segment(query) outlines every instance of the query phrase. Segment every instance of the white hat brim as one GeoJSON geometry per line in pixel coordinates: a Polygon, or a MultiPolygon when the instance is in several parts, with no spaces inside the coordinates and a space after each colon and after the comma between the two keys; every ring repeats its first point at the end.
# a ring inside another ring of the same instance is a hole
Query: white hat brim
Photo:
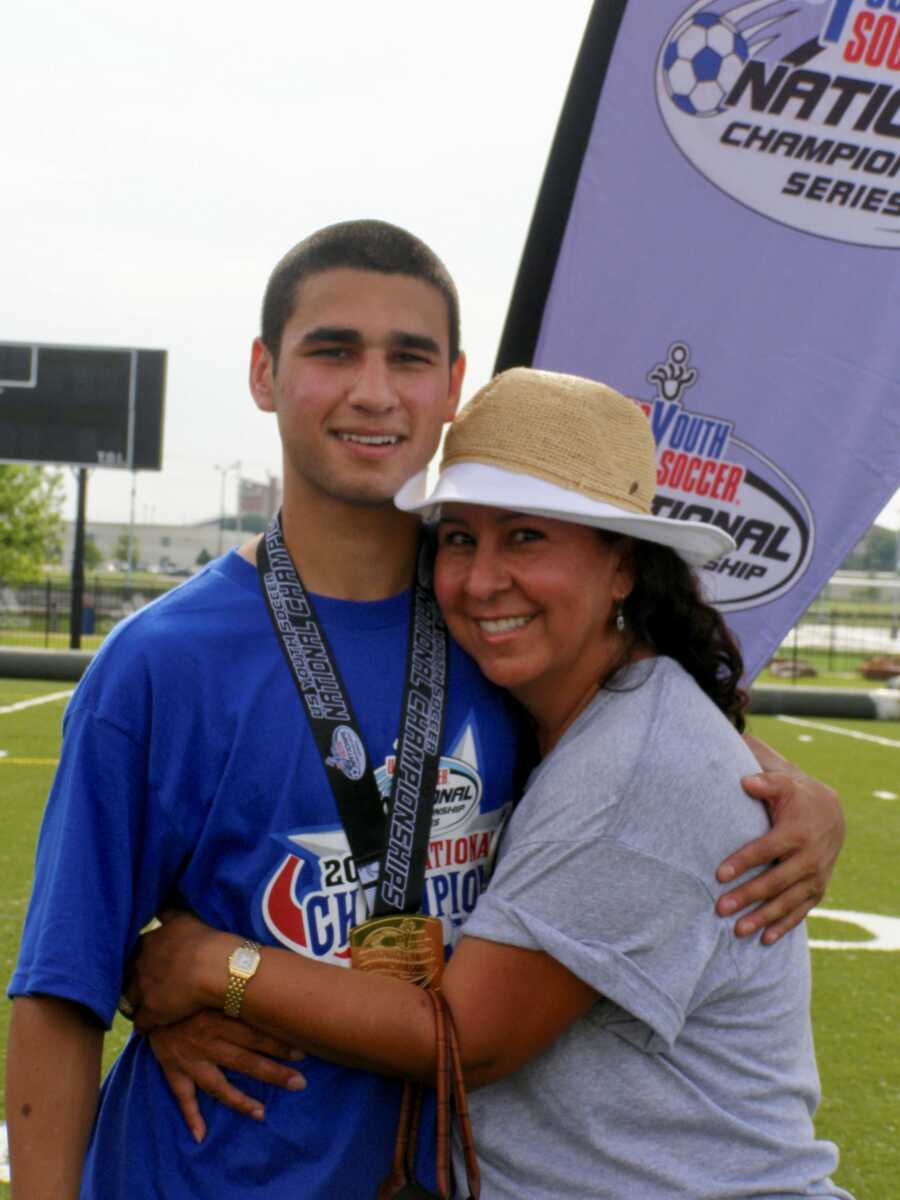
{"type": "Polygon", "coordinates": [[[734,541],[725,531],[711,524],[635,513],[554,484],[532,475],[487,464],[466,462],[453,464],[442,471],[433,489],[428,492],[427,471],[422,471],[407,482],[396,495],[394,502],[400,510],[418,513],[427,522],[437,521],[444,503],[466,503],[498,508],[605,529],[670,547],[691,565],[701,565],[736,547],[734,541]]]}

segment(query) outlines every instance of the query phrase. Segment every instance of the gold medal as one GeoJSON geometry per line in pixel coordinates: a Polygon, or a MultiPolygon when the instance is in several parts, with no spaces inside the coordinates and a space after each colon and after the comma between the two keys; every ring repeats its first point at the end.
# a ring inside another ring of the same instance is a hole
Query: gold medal
{"type": "Polygon", "coordinates": [[[423,987],[435,986],[439,983],[444,963],[443,929],[439,918],[420,913],[414,914],[401,913],[368,919],[350,932],[351,963],[355,969],[392,976],[423,987]]]}

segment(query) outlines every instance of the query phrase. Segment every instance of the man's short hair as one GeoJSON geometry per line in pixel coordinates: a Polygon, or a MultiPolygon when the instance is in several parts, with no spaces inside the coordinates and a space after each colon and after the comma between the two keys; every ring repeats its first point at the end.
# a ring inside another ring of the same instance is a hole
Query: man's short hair
{"type": "Polygon", "coordinates": [[[444,264],[426,244],[406,230],[383,221],[364,219],[333,224],[317,231],[293,247],[278,263],[271,274],[263,300],[261,324],[261,339],[277,363],[284,326],[294,311],[298,286],[307,278],[322,272],[340,268],[410,276],[428,283],[441,293],[447,305],[449,358],[454,363],[460,352],[460,326],[458,294],[454,283],[444,264]]]}

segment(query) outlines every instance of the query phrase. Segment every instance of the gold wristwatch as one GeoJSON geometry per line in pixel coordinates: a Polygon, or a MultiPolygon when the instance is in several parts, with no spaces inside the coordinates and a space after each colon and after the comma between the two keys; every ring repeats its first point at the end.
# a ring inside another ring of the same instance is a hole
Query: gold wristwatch
{"type": "Polygon", "coordinates": [[[244,993],[248,982],[256,972],[260,961],[260,945],[250,940],[246,940],[233,951],[228,960],[229,981],[225,993],[223,1008],[224,1014],[235,1018],[239,1017],[244,993]]]}

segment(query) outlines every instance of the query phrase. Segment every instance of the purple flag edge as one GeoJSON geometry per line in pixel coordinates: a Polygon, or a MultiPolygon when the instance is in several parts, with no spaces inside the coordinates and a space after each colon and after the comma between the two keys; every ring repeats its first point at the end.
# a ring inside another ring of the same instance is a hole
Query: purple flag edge
{"type": "MultiPolygon", "coordinates": [[[[545,318],[545,310],[557,269],[592,132],[603,100],[603,92],[628,0],[594,1],[552,146],[518,272],[496,361],[496,370],[533,363],[545,318]]],[[[765,630],[757,611],[750,622],[737,611],[725,615],[744,641],[748,678],[757,672],[793,625],[893,493],[898,481],[885,475],[881,492],[861,511],[852,512],[841,529],[841,539],[829,542],[830,550],[820,551],[815,576],[803,571],[798,582],[782,598],[777,608],[777,628],[765,630]]],[[[592,373],[556,360],[546,365],[583,374],[592,373]]]]}

